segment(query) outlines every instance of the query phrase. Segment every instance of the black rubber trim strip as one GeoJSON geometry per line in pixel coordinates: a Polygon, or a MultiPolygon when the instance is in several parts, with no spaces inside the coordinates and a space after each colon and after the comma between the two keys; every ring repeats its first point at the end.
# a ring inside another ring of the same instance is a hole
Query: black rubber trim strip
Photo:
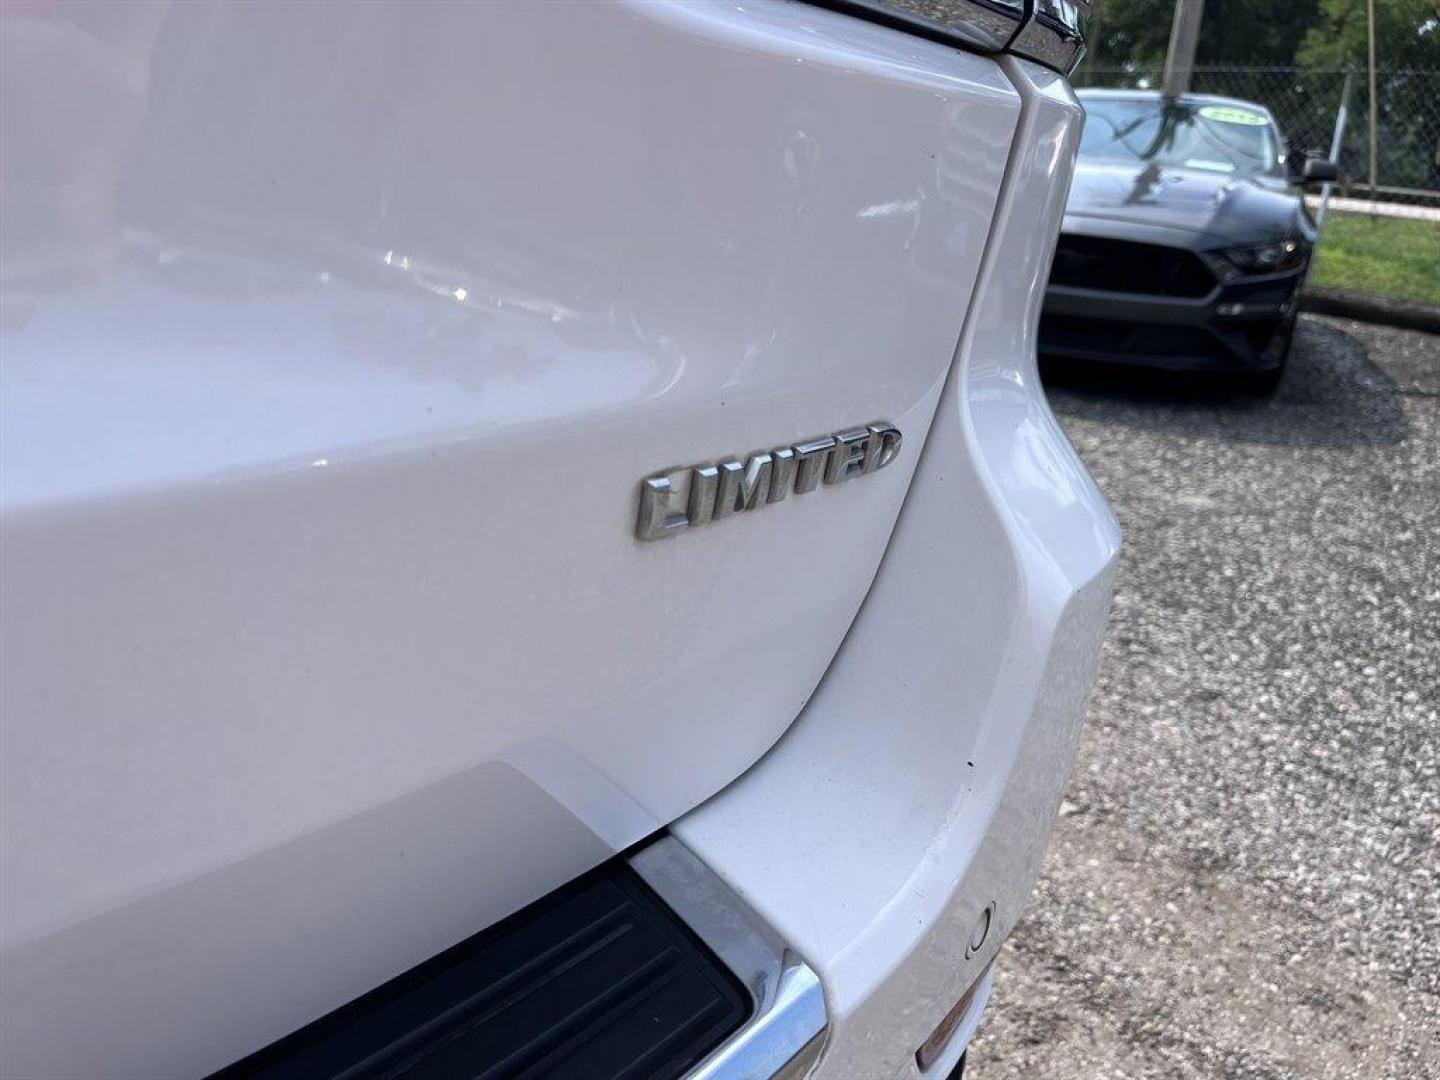
{"type": "Polygon", "coordinates": [[[405,1077],[414,1080],[463,1077],[502,1080],[539,1077],[580,1080],[678,1078],[747,1021],[753,1004],[744,987],[623,860],[616,858],[517,913],[313,1023],[215,1074],[216,1080],[405,1077]]]}
{"type": "MultiPolygon", "coordinates": [[[[1015,20],[1015,26],[1005,43],[994,49],[984,47],[940,23],[917,16],[909,16],[854,0],[805,0],[812,6],[832,10],[941,44],[984,55],[995,55],[1008,49],[1018,35],[1032,11],[1034,0],[1026,0],[1024,14],[1015,20]]],[[[989,3],[984,0],[969,0],[977,5],[1009,19],[1015,16],[1013,9],[989,3]]]]}
{"type": "Polygon", "coordinates": [[[810,5],[843,13],[941,44],[988,56],[1010,53],[1041,64],[1068,76],[1084,55],[1085,36],[1055,18],[1050,12],[1038,10],[1036,0],[1024,0],[1023,13],[1016,14],[1014,8],[984,0],[965,0],[970,4],[1014,24],[1004,42],[992,44],[974,40],[955,28],[918,14],[909,14],[862,0],[806,0],[810,5]],[[1063,60],[1049,55],[1027,38],[1024,47],[1017,47],[1028,30],[1032,36],[1037,30],[1049,36],[1046,43],[1066,52],[1063,60]]]}

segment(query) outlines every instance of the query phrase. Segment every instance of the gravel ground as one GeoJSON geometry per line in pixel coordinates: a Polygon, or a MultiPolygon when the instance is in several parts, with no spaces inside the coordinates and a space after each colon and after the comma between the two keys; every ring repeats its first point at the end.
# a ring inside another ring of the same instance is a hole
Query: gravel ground
{"type": "Polygon", "coordinates": [[[1440,1077],[1440,502],[1440,338],[1350,322],[1304,318],[1289,372],[1273,400],[1236,399],[1215,386],[1166,378],[1048,372],[1054,408],[1114,506],[1127,537],[1110,631],[1075,772],[1031,907],[1003,954],[989,1016],[969,1056],[971,1080],[1113,1077],[1440,1077]]]}

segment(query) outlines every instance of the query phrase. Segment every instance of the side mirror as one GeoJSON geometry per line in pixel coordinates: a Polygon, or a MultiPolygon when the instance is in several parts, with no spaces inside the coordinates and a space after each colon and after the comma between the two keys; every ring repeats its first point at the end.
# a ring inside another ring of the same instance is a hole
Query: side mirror
{"type": "Polygon", "coordinates": [[[1303,180],[1308,184],[1333,182],[1338,180],[1339,174],[1337,166],[1333,161],[1313,157],[1306,159],[1302,172],[1303,180]]]}

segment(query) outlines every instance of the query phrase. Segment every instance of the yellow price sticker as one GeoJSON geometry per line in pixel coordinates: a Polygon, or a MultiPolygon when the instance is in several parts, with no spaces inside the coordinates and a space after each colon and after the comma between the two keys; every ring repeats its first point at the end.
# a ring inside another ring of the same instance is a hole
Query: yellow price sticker
{"type": "Polygon", "coordinates": [[[1207,119],[1219,122],[1252,126],[1265,126],[1268,121],[1263,115],[1247,109],[1230,106],[1212,106],[1203,106],[1199,111],[1199,115],[1207,119]]]}

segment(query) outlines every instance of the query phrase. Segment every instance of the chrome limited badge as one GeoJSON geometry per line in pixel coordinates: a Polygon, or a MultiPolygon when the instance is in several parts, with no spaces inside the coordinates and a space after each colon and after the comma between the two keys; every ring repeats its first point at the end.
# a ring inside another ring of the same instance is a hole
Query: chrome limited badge
{"type": "Polygon", "coordinates": [[[671,536],[685,528],[717,521],[736,513],[754,511],[784,500],[792,490],[798,495],[814,492],[822,484],[833,485],[886,468],[898,455],[903,437],[899,429],[885,420],[791,445],[751,454],[743,463],[736,457],[656,472],[642,480],[636,536],[645,541],[671,536]]]}

